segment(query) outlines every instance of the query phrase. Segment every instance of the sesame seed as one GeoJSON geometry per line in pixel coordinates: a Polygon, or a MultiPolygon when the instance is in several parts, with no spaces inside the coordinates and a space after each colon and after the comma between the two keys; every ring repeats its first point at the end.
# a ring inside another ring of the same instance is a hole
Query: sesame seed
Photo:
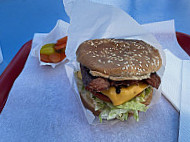
{"type": "Polygon", "coordinates": [[[159,59],[157,62],[157,65],[159,65],[159,59]]]}
{"type": "Polygon", "coordinates": [[[122,67],[122,70],[125,70],[125,67],[122,67]]]}
{"type": "Polygon", "coordinates": [[[127,61],[123,64],[128,64],[128,61],[127,61]]]}
{"type": "Polygon", "coordinates": [[[123,58],[119,58],[118,61],[123,61],[123,58]]]}
{"type": "Polygon", "coordinates": [[[117,66],[120,66],[120,64],[117,64],[117,66]]]}

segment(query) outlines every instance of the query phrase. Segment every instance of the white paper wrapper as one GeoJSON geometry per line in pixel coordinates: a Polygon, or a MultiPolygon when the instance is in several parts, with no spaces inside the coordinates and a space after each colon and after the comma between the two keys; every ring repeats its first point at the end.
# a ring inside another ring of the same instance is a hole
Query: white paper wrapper
{"type": "Polygon", "coordinates": [[[50,65],[54,68],[57,65],[61,63],[65,62],[66,58],[60,62],[58,63],[47,63],[40,60],[40,50],[43,45],[50,43],[56,43],[57,40],[66,36],[67,36],[67,32],[68,32],[69,25],[68,23],[61,20],[58,20],[56,25],[52,31],[50,33],[46,34],[35,34],[34,37],[32,45],[32,56],[38,57],[40,64],[41,65],[50,65]]]}
{"type": "MultiPolygon", "coordinates": [[[[140,39],[152,45],[159,50],[162,58],[163,64],[162,68],[158,72],[159,76],[162,77],[164,72],[165,64],[165,55],[160,44],[158,42],[154,36],[139,24],[131,17],[126,13],[120,9],[115,7],[101,4],[95,3],[85,0],[79,0],[75,2],[73,1],[69,3],[64,2],[66,10],[71,19],[70,26],[68,32],[68,40],[67,44],[66,55],[70,62],[66,66],[66,72],[69,79],[71,85],[76,92],[76,96],[81,104],[89,124],[98,124],[99,122],[95,116],[89,110],[85,109],[80,99],[79,93],[76,84],[74,76],[74,72],[79,70],[79,66],[76,61],[76,57],[75,53],[78,47],[83,41],[91,39],[102,38],[112,38],[135,39],[140,39]]],[[[161,94],[161,86],[157,91],[155,88],[152,101],[151,106],[156,103],[159,99],[161,94]]],[[[107,121],[104,123],[110,123],[112,124],[118,121],[107,121]]]]}

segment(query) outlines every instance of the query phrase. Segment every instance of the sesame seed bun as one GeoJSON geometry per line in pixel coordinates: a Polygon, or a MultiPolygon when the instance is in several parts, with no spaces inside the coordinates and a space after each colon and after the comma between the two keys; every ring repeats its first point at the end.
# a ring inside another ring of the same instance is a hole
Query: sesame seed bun
{"type": "Polygon", "coordinates": [[[140,80],[144,79],[149,78],[151,73],[155,72],[161,68],[162,62],[159,52],[157,49],[141,40],[114,39],[97,39],[93,40],[88,40],[82,43],[79,47],[76,53],[78,62],[90,69],[90,73],[94,76],[99,76],[113,80],[119,81],[122,80],[140,80]]]}
{"type": "MultiPolygon", "coordinates": [[[[89,93],[83,93],[85,92],[81,93],[80,91],[80,97],[82,102],[85,107],[86,108],[90,110],[95,116],[97,116],[102,112],[100,110],[96,111],[95,110],[95,105],[93,104],[93,100],[92,99],[89,95],[89,93]]],[[[150,93],[149,94],[145,99],[146,101],[142,103],[145,104],[147,107],[149,105],[152,99],[153,92],[153,88],[152,88],[150,93]]]]}

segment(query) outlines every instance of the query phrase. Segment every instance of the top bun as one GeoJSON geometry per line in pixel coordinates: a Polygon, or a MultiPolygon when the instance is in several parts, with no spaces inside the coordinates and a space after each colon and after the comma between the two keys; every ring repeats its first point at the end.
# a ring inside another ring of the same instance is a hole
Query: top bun
{"type": "Polygon", "coordinates": [[[90,69],[90,73],[94,76],[100,76],[105,78],[109,78],[112,80],[120,81],[121,80],[140,80],[144,79],[149,78],[151,73],[155,72],[161,68],[162,62],[159,52],[157,49],[141,40],[114,39],[96,39],[92,40],[88,40],[82,43],[77,50],[76,54],[77,56],[77,60],[83,65],[90,69]]]}

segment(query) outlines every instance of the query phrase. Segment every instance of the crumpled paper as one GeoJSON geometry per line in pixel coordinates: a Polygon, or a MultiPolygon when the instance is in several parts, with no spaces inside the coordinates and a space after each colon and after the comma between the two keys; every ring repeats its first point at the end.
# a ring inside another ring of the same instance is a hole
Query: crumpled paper
{"type": "Polygon", "coordinates": [[[151,23],[142,25],[144,28],[153,34],[161,45],[162,45],[163,49],[168,49],[173,54],[177,57],[183,60],[189,60],[190,58],[190,57],[180,46],[178,42],[176,37],[175,24],[174,20],[168,20],[170,21],[166,21],[151,23]]]}
{"type": "Polygon", "coordinates": [[[56,43],[57,40],[63,37],[67,36],[68,29],[69,27],[69,23],[65,22],[61,20],[58,20],[56,25],[52,31],[50,33],[46,34],[38,34],[40,33],[35,34],[33,39],[32,46],[32,56],[37,57],[39,59],[40,65],[51,65],[54,69],[55,67],[55,66],[65,62],[66,60],[66,58],[60,62],[58,63],[47,63],[40,60],[40,50],[43,45],[50,43],[56,43]]]}
{"type": "MultiPolygon", "coordinates": [[[[158,72],[159,76],[162,77],[164,72],[165,62],[165,55],[160,44],[152,34],[142,26],[136,22],[133,18],[126,13],[120,9],[109,5],[105,5],[91,2],[87,0],[80,0],[70,3],[64,3],[67,12],[70,18],[70,25],[68,31],[68,38],[66,51],[66,55],[70,62],[67,64],[66,69],[67,77],[69,78],[71,86],[72,86],[80,103],[81,104],[89,124],[98,124],[97,117],[94,116],[92,112],[87,109],[85,109],[81,102],[79,93],[76,84],[73,73],[80,70],[78,63],[76,63],[76,51],[79,45],[86,40],[100,38],[114,38],[133,39],[137,39],[142,40],[152,45],[159,50],[162,60],[163,64],[161,68],[158,72]]],[[[161,85],[158,90],[154,89],[154,93],[150,107],[158,101],[161,94],[161,85]]]]}

